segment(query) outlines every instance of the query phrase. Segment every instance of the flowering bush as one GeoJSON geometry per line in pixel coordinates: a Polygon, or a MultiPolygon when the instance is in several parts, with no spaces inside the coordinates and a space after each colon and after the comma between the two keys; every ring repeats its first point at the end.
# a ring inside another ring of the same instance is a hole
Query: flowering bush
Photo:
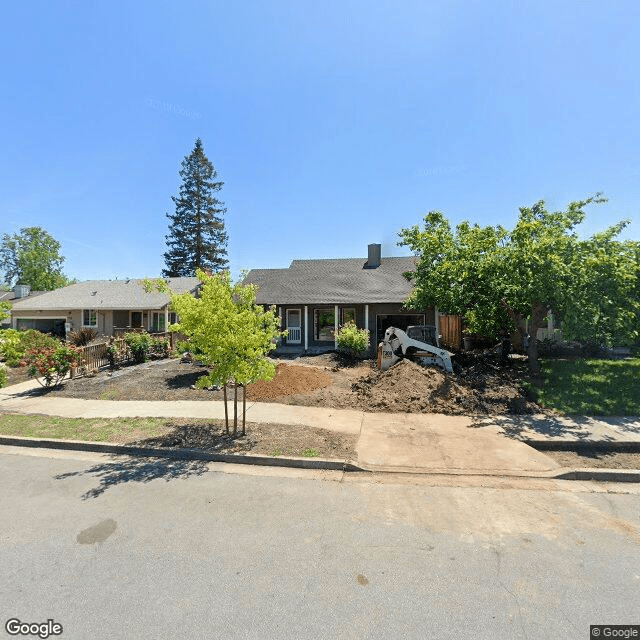
{"type": "Polygon", "coordinates": [[[0,364],[0,388],[7,386],[8,382],[8,377],[6,368],[4,365],[0,364]]]}
{"type": "Polygon", "coordinates": [[[79,365],[82,361],[82,355],[77,348],[60,343],[53,347],[43,347],[31,349],[26,353],[26,359],[29,364],[29,374],[35,377],[42,386],[46,387],[57,386],[60,382],[68,373],[71,368],[79,365]]]}
{"type": "Polygon", "coordinates": [[[363,353],[367,350],[370,344],[369,332],[364,329],[359,329],[354,322],[350,321],[338,329],[337,340],[338,348],[343,351],[352,356],[363,353]]]}

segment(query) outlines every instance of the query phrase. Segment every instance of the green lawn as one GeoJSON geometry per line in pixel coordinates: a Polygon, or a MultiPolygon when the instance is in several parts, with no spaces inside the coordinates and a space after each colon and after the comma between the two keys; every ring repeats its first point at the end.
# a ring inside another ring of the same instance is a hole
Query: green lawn
{"type": "Polygon", "coordinates": [[[552,408],[569,415],[640,416],[640,358],[617,360],[587,359],[583,360],[543,360],[543,383],[538,382],[528,385],[535,393],[540,404],[547,408],[552,408]]]}
{"type": "Polygon", "coordinates": [[[27,437],[54,439],[66,439],[103,442],[116,442],[123,443],[160,435],[168,431],[166,418],[126,418],[100,419],[65,418],[46,416],[14,415],[0,415],[0,434],[27,437]]]}

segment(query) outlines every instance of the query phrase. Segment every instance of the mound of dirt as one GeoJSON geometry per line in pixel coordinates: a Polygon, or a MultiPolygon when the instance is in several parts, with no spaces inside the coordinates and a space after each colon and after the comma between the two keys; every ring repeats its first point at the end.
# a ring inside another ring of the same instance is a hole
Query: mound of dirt
{"type": "Polygon", "coordinates": [[[464,372],[460,375],[450,375],[435,367],[424,367],[408,360],[402,360],[385,372],[373,371],[352,384],[352,391],[358,395],[358,405],[374,411],[418,413],[425,412],[460,414],[530,413],[539,408],[535,404],[528,402],[517,386],[506,380],[493,380],[491,385],[487,385],[486,376],[479,376],[477,372],[468,372],[468,378],[464,372]]]}
{"type": "Polygon", "coordinates": [[[317,368],[284,363],[279,363],[276,367],[276,376],[270,381],[258,381],[247,386],[247,397],[252,400],[271,400],[296,394],[306,394],[331,385],[333,380],[330,374],[317,368]]]}

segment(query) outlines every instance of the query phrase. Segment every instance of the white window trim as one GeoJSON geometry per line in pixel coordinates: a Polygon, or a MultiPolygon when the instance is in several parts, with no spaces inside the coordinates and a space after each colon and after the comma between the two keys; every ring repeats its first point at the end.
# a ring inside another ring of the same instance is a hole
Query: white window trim
{"type": "Polygon", "coordinates": [[[82,326],[88,328],[93,328],[97,329],[98,325],[98,313],[97,309],[83,309],[82,312],[82,326]],[[92,311],[94,312],[95,316],[95,324],[85,324],[85,312],[89,312],[90,315],[92,311]]]}

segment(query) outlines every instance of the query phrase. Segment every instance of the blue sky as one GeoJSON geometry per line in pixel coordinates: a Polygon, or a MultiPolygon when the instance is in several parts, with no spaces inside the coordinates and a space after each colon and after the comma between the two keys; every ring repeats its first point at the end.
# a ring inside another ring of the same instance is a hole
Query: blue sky
{"type": "Polygon", "coordinates": [[[0,22],[0,55],[2,60],[0,186],[0,233],[13,233],[25,226],[42,226],[62,243],[67,275],[80,279],[159,276],[172,196],[178,192],[180,163],[199,137],[225,185],[220,195],[227,207],[230,262],[234,276],[242,269],[286,267],[293,258],[364,257],[367,243],[380,242],[386,255],[407,255],[407,250],[396,246],[399,229],[420,223],[427,210],[440,209],[453,221],[511,225],[520,207],[544,198],[553,209],[602,190],[610,202],[590,209],[584,234],[599,230],[624,217],[634,220],[623,236],[640,240],[640,72],[640,2],[480,2],[293,2],[27,2],[4,5],[0,22]]]}

